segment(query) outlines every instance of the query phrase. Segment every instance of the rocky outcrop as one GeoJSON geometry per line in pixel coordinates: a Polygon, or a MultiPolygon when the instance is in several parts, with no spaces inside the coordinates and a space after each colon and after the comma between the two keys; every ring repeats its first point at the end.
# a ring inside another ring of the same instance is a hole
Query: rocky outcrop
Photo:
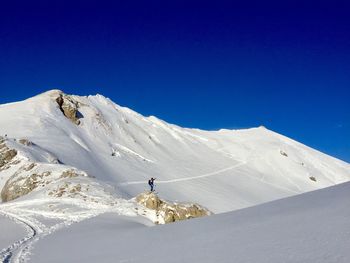
{"type": "Polygon", "coordinates": [[[280,154],[283,156],[288,157],[288,154],[285,152],[281,150],[280,149],[280,154]]]}
{"type": "Polygon", "coordinates": [[[136,201],[140,204],[144,206],[149,209],[156,210],[158,210],[159,209],[162,202],[158,196],[155,193],[151,192],[146,192],[141,194],[136,197],[136,201]]]}
{"type": "Polygon", "coordinates": [[[56,98],[56,101],[59,106],[60,109],[64,115],[74,123],[78,125],[80,124],[80,121],[78,115],[78,102],[73,99],[69,96],[64,94],[60,94],[58,98],[56,98]]]}
{"type": "Polygon", "coordinates": [[[23,138],[21,139],[19,139],[18,142],[23,145],[27,146],[31,146],[32,144],[32,142],[27,139],[23,138]]]}
{"type": "Polygon", "coordinates": [[[0,169],[4,169],[7,163],[8,164],[9,164],[17,154],[17,150],[8,148],[3,137],[0,137],[0,169]]]}
{"type": "Polygon", "coordinates": [[[309,179],[315,182],[317,182],[316,178],[314,176],[310,176],[309,179]]]}
{"type": "Polygon", "coordinates": [[[63,182],[65,183],[61,184],[47,194],[50,196],[55,197],[66,197],[73,198],[79,195],[85,197],[83,196],[85,195],[81,194],[82,188],[81,184],[76,184],[69,182],[63,182]]]}
{"type": "Polygon", "coordinates": [[[77,172],[71,169],[69,170],[64,171],[60,177],[61,178],[71,178],[78,177],[79,175],[77,172]]]}
{"type": "MultiPolygon", "coordinates": [[[[25,195],[31,192],[39,187],[44,187],[55,181],[62,179],[77,177],[80,175],[85,176],[84,174],[79,174],[75,171],[70,169],[62,172],[61,174],[56,175],[52,175],[52,171],[47,171],[39,173],[37,172],[33,172],[30,174],[24,173],[32,170],[37,164],[31,163],[22,167],[14,174],[8,179],[3,188],[1,192],[1,198],[3,202],[10,201],[25,195]]],[[[59,195],[56,197],[60,197],[59,195]]]]}
{"type": "Polygon", "coordinates": [[[183,220],[200,217],[206,216],[211,214],[211,212],[205,208],[197,204],[191,203],[173,203],[160,199],[155,193],[151,192],[146,192],[136,196],[136,202],[151,210],[155,210],[157,219],[156,223],[170,223],[183,220]]]}
{"type": "Polygon", "coordinates": [[[50,172],[45,172],[41,174],[38,174],[35,173],[25,177],[19,176],[12,176],[6,183],[1,192],[1,197],[3,202],[5,202],[10,201],[27,194],[32,191],[40,185],[44,186],[50,183],[50,181],[45,179],[52,173],[50,172]]]}
{"type": "Polygon", "coordinates": [[[197,204],[173,204],[163,203],[159,210],[158,209],[159,216],[163,218],[165,223],[169,223],[188,219],[206,216],[209,215],[207,210],[197,204]]]}

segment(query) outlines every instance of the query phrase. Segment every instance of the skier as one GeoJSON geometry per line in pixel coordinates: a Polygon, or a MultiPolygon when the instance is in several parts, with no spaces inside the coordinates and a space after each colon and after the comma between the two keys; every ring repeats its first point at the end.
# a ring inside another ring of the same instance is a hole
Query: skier
{"type": "Polygon", "coordinates": [[[153,178],[152,176],[152,178],[148,180],[148,183],[151,189],[151,192],[155,191],[154,190],[154,180],[157,178],[153,178]]]}

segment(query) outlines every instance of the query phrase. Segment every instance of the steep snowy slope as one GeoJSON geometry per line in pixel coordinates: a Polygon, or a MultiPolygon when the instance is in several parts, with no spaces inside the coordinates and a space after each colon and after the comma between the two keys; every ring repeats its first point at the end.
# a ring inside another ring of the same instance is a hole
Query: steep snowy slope
{"type": "MultiPolygon", "coordinates": [[[[157,189],[162,197],[172,200],[193,201],[205,206],[215,213],[225,212],[324,187],[350,180],[350,165],[346,163],[323,154],[308,147],[262,127],[244,130],[232,130],[206,131],[182,128],[167,123],[154,117],[145,117],[127,108],[120,107],[101,95],[84,97],[64,95],[61,91],[53,90],[24,101],[0,106],[0,135],[7,135],[6,144],[10,149],[16,149],[18,153],[15,158],[45,165],[55,166],[51,170],[59,170],[63,172],[70,169],[77,169],[78,173],[85,174],[86,180],[114,186],[113,192],[120,198],[130,198],[147,189],[146,180],[151,176],[156,177],[157,189]],[[22,145],[18,144],[19,139],[26,139],[29,143],[22,145]]],[[[0,187],[4,186],[9,177],[19,168],[10,167],[0,172],[0,187]]],[[[42,193],[46,195],[51,191],[47,190],[42,193]]]]}
{"type": "Polygon", "coordinates": [[[292,197],[253,207],[200,219],[193,220],[156,227],[145,227],[142,222],[110,214],[105,214],[73,226],[69,229],[65,229],[38,242],[32,257],[33,262],[60,262],[138,262],[143,263],[154,262],[195,262],[210,263],[215,262],[228,263],[235,262],[239,263],[248,262],[272,263],[289,262],[346,263],[350,261],[350,209],[350,183],[340,185],[292,197]]]}

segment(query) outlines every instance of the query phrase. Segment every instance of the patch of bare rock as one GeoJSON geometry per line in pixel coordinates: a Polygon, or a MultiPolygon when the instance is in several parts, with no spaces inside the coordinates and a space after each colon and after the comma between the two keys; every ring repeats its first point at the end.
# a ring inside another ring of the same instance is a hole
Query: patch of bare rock
{"type": "Polygon", "coordinates": [[[145,192],[140,194],[136,197],[136,201],[141,205],[156,212],[157,219],[156,223],[160,224],[165,223],[165,224],[183,220],[200,217],[207,216],[213,214],[209,210],[197,204],[193,203],[174,203],[160,199],[158,195],[153,192],[145,192]]]}

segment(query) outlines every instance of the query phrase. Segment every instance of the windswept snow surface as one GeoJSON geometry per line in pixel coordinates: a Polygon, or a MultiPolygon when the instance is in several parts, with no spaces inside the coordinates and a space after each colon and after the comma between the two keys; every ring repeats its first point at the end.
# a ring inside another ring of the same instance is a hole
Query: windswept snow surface
{"type": "Polygon", "coordinates": [[[123,198],[130,198],[147,189],[146,180],[152,176],[157,178],[156,187],[164,199],[196,202],[216,213],[226,212],[325,187],[350,180],[350,165],[262,127],[243,130],[206,131],[182,128],[167,123],[155,117],[145,117],[127,108],[122,107],[100,95],[84,97],[71,96],[79,105],[80,125],[76,125],[62,114],[55,99],[62,93],[57,90],[53,90],[24,101],[0,106],[0,135],[8,134],[8,138],[26,138],[33,142],[35,146],[19,148],[20,154],[39,162],[51,162],[56,159],[61,163],[81,170],[94,177],[115,187],[116,192],[123,198]],[[312,181],[309,177],[314,177],[316,181],[312,181]]]}
{"type": "Polygon", "coordinates": [[[350,197],[350,183],[344,184],[257,206],[223,214],[156,227],[148,227],[139,222],[110,214],[105,214],[72,226],[42,240],[37,244],[32,258],[34,262],[104,262],[162,263],[167,262],[200,262],[204,263],[221,262],[249,262],[272,263],[289,262],[346,263],[350,261],[350,197]]]}
{"type": "MultiPolygon", "coordinates": [[[[79,96],[69,95],[70,105],[77,106],[79,121],[72,121],[64,115],[56,99],[60,96],[66,96],[61,91],[52,90],[21,102],[0,105],[0,132],[1,140],[0,153],[8,149],[14,149],[17,153],[9,163],[0,167],[0,189],[11,189],[3,195],[9,202],[0,203],[0,222],[5,229],[1,236],[0,258],[5,262],[24,262],[31,259],[35,262],[70,262],[85,257],[74,252],[71,257],[62,259],[66,252],[73,251],[67,247],[87,244],[80,239],[90,240],[91,246],[77,247],[77,251],[87,250],[96,263],[102,252],[94,252],[93,244],[106,254],[106,261],[111,261],[121,247],[120,262],[136,262],[150,258],[154,263],[155,255],[162,255],[158,262],[168,261],[172,248],[179,254],[172,257],[182,263],[181,254],[189,263],[199,253],[184,252],[182,244],[190,246],[198,241],[203,247],[203,262],[214,262],[213,256],[218,257],[227,250],[214,245],[221,242],[239,245],[238,239],[232,239],[237,234],[247,242],[245,248],[236,251],[249,257],[250,238],[261,230],[261,239],[269,236],[264,231],[265,227],[274,233],[266,246],[284,244],[281,248],[286,254],[294,250],[293,245],[289,246],[287,241],[296,237],[288,231],[290,224],[284,228],[276,215],[281,211],[281,218],[290,217],[293,223],[300,216],[306,216],[305,225],[313,231],[320,227],[321,239],[331,234],[331,229],[327,228],[319,218],[321,212],[335,212],[329,219],[334,221],[347,216],[339,210],[330,210],[324,197],[324,209],[315,210],[311,204],[301,202],[287,210],[282,209],[273,210],[270,218],[265,217],[270,213],[257,209],[262,217],[269,221],[276,222],[276,232],[272,231],[272,224],[261,225],[256,213],[244,212],[231,213],[171,226],[150,228],[155,213],[140,207],[132,198],[148,189],[147,179],[156,176],[156,188],[161,198],[173,201],[198,203],[216,214],[224,213],[350,181],[350,165],[262,127],[242,130],[207,131],[183,128],[165,122],[153,116],[145,117],[127,108],[119,106],[103,96],[79,96]],[[146,244],[162,244],[163,234],[166,242],[175,246],[166,248],[165,242],[161,252],[148,253],[146,244]],[[11,194],[12,189],[28,193],[13,200],[11,194]],[[47,252],[61,247],[68,249],[60,253],[44,253],[43,247],[47,246],[47,252]],[[247,237],[237,230],[236,225],[247,230],[247,237]],[[184,235],[192,228],[199,233],[190,236],[184,235]],[[178,232],[182,243],[170,243],[172,238],[177,239],[178,232]],[[206,248],[213,244],[212,254],[206,248]],[[280,235],[282,240],[275,241],[276,235],[280,235]],[[134,241],[137,251],[132,249],[134,241]],[[94,232],[97,240],[92,240],[94,232]],[[104,246],[97,244],[99,239],[104,246]],[[84,237],[78,231],[84,231],[84,237]],[[40,246],[33,255],[36,246],[40,246]]],[[[309,252],[296,248],[308,258],[318,245],[326,249],[320,254],[333,262],[339,248],[334,247],[331,239],[322,245],[318,236],[309,235],[303,242],[312,244],[309,252]]],[[[218,258],[223,262],[232,262],[231,253],[229,257],[218,258]]],[[[262,250],[265,245],[256,243],[255,247],[262,250]]],[[[297,222],[294,230],[302,232],[297,222]]],[[[297,263],[299,258],[291,252],[297,263]]],[[[341,241],[343,236],[336,235],[341,241]]]]}

